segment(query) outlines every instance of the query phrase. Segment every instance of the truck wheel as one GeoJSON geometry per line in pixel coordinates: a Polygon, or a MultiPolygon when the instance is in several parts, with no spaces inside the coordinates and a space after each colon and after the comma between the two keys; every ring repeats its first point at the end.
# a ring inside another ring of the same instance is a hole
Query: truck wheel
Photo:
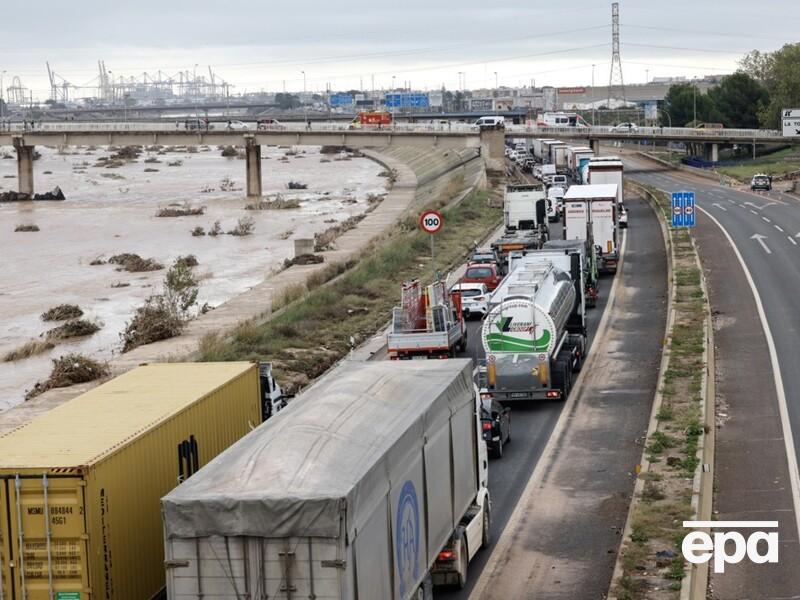
{"type": "Polygon", "coordinates": [[[482,547],[487,547],[491,542],[491,513],[490,504],[488,498],[484,498],[485,505],[483,518],[482,533],[482,547]]]}
{"type": "Polygon", "coordinates": [[[501,438],[497,443],[494,448],[493,454],[493,458],[497,459],[501,459],[503,455],[503,443],[501,438]]]}
{"type": "Polygon", "coordinates": [[[459,562],[459,569],[457,577],[458,578],[457,585],[459,589],[463,589],[466,587],[468,576],[468,565],[469,561],[468,550],[466,542],[466,532],[460,541],[459,562]]]}
{"type": "Polygon", "coordinates": [[[566,400],[570,390],[571,382],[569,363],[565,360],[556,360],[556,368],[555,372],[559,374],[559,376],[554,378],[554,383],[557,381],[560,385],[556,386],[562,391],[562,400],[566,400]]]}

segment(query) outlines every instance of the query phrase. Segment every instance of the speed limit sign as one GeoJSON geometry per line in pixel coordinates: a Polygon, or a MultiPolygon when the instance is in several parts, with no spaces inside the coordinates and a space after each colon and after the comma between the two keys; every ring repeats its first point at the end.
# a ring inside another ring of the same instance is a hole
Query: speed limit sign
{"type": "Polygon", "coordinates": [[[431,234],[435,234],[442,228],[444,221],[442,214],[434,210],[430,210],[423,213],[420,217],[419,223],[422,230],[427,233],[431,234]]]}

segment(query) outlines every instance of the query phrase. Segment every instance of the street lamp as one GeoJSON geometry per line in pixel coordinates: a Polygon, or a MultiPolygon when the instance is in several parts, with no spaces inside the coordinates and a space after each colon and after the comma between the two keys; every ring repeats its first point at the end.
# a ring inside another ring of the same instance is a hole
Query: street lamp
{"type": "Polygon", "coordinates": [[[495,79],[495,89],[498,90],[499,90],[498,77],[498,72],[495,71],[494,73],[495,79]]]}
{"type": "Polygon", "coordinates": [[[4,75],[7,71],[3,69],[0,73],[0,119],[2,119],[4,115],[5,103],[3,93],[3,79],[4,75]]]}
{"type": "Polygon", "coordinates": [[[693,124],[696,128],[697,125],[696,104],[696,89],[697,91],[696,82],[696,78],[693,78],[693,124]]]}
{"type": "Polygon", "coordinates": [[[591,95],[592,109],[592,126],[595,127],[595,87],[594,78],[595,68],[595,64],[592,64],[592,70],[591,87],[592,91],[591,95]]]}
{"type": "Polygon", "coordinates": [[[193,80],[192,85],[194,93],[195,107],[195,118],[199,120],[198,97],[198,89],[196,75],[196,70],[199,65],[195,63],[193,71],[193,80]]]}
{"type": "Polygon", "coordinates": [[[306,84],[307,82],[306,77],[306,73],[303,69],[301,72],[303,76],[303,97],[301,100],[303,106],[304,120],[306,129],[308,129],[308,125],[307,108],[305,100],[306,100],[307,87],[306,84]]]}

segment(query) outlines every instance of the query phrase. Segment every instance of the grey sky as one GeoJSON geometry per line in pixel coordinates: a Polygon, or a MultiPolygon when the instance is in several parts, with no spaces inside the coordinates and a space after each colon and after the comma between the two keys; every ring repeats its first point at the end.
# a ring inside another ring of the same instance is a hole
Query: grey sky
{"type": "MultiPolygon", "coordinates": [[[[207,72],[208,65],[235,86],[234,91],[275,90],[302,90],[305,70],[308,89],[372,87],[373,74],[376,89],[409,81],[416,88],[457,87],[460,71],[466,73],[467,87],[494,86],[496,71],[499,84],[574,85],[590,84],[593,63],[597,86],[609,81],[611,3],[605,0],[533,1],[526,2],[457,0],[349,3],[314,0],[291,2],[138,0],[132,3],[86,0],[68,3],[46,0],[39,2],[4,2],[0,27],[0,70],[6,70],[4,87],[15,74],[42,99],[47,96],[45,61],[49,60],[54,70],[75,85],[96,85],[98,58],[116,75],[139,76],[142,72],[174,74],[182,70],[207,72]]],[[[620,1],[623,72],[627,83],[643,83],[645,76],[700,75],[733,71],[740,56],[751,49],[772,50],[798,39],[800,15],[793,0],[729,0],[725,2],[624,0],[620,1]]]]}

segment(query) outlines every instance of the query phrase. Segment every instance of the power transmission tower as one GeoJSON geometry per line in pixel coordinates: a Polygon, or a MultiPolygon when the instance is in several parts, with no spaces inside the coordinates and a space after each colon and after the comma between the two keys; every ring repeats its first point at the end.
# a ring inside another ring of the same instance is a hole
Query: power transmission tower
{"type": "Polygon", "coordinates": [[[607,108],[611,108],[611,102],[612,96],[617,95],[624,103],[626,99],[625,92],[620,55],[619,34],[619,3],[615,1],[612,5],[612,57],[608,93],[608,99],[607,108]]]}

